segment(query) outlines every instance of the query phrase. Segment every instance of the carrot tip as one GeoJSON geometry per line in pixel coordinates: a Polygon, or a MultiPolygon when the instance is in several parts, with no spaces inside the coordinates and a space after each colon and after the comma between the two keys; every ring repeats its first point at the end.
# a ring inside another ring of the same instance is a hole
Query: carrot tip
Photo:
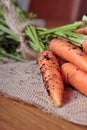
{"type": "Polygon", "coordinates": [[[59,91],[59,89],[57,93],[55,93],[55,95],[53,97],[53,105],[57,107],[62,107],[63,103],[63,89],[62,87],[62,92],[59,91]]]}
{"type": "Polygon", "coordinates": [[[57,101],[53,103],[55,107],[62,107],[62,103],[57,101]]]}

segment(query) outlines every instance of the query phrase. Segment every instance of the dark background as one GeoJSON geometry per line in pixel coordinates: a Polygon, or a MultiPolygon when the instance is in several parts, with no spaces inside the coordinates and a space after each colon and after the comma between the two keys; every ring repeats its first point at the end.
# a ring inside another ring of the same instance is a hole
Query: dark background
{"type": "Polygon", "coordinates": [[[80,20],[85,13],[86,16],[87,12],[87,0],[31,0],[30,6],[29,7],[29,11],[33,12],[37,14],[37,18],[41,18],[46,20],[48,26],[53,26],[65,24],[70,23],[77,20],[80,20]]]}

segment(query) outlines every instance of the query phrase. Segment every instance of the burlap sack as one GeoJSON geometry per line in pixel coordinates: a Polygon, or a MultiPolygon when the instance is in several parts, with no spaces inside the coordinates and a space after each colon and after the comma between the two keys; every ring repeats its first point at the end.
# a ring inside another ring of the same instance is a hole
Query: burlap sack
{"type": "Polygon", "coordinates": [[[64,98],[64,102],[62,107],[60,108],[54,107],[51,98],[49,97],[47,92],[44,86],[41,74],[38,66],[36,62],[37,61],[31,61],[28,63],[15,63],[1,64],[0,67],[0,93],[4,94],[13,99],[20,100],[29,104],[31,104],[35,105],[43,111],[51,114],[55,116],[60,117],[74,123],[82,125],[87,125],[87,97],[83,95],[77,91],[68,86],[69,87],[65,87],[64,98]]]}

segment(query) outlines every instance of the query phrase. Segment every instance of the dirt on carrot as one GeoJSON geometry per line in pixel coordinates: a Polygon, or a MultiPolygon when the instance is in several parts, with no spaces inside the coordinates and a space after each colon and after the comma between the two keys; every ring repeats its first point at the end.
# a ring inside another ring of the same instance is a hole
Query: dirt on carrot
{"type": "Polygon", "coordinates": [[[38,56],[38,63],[40,67],[41,72],[44,83],[44,85],[45,85],[48,92],[52,99],[53,99],[54,105],[60,107],[58,106],[62,106],[63,95],[64,87],[62,79],[60,72],[60,68],[58,62],[58,61],[55,56],[51,51],[48,50],[46,51],[41,52],[38,56]]]}
{"type": "Polygon", "coordinates": [[[67,41],[66,40],[57,38],[58,39],[54,39],[50,42],[49,47],[49,49],[55,54],[59,56],[72,63],[82,70],[86,72],[87,72],[87,55],[78,47],[74,45],[73,45],[67,41]]]}

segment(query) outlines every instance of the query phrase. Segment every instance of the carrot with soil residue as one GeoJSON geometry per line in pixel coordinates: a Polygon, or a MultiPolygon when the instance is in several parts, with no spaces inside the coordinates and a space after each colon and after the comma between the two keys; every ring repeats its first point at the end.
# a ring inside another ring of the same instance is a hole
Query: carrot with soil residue
{"type": "Polygon", "coordinates": [[[87,54],[87,35],[82,34],[74,32],[65,32],[65,36],[64,34],[65,38],[66,40],[67,38],[67,42],[68,41],[74,45],[79,47],[83,49],[82,50],[87,54]]]}
{"type": "Polygon", "coordinates": [[[87,96],[87,73],[82,71],[79,69],[77,69],[79,68],[74,65],[70,63],[65,63],[61,66],[61,70],[62,76],[64,79],[64,81],[67,81],[65,82],[69,84],[73,86],[71,87],[73,87],[86,96],[87,96]]]}
{"type": "Polygon", "coordinates": [[[86,72],[87,72],[87,56],[81,49],[74,45],[73,45],[67,41],[63,39],[57,39],[59,38],[55,39],[54,39],[50,42],[49,47],[52,52],[57,55],[63,58],[72,63],[82,70],[86,72]]]}
{"type": "Polygon", "coordinates": [[[64,87],[62,79],[60,72],[60,68],[58,62],[58,61],[55,56],[51,51],[47,50],[43,51],[38,55],[38,63],[40,67],[42,75],[43,80],[47,90],[52,99],[53,99],[54,105],[60,107],[58,106],[62,106],[63,95],[64,87]]]}
{"type": "Polygon", "coordinates": [[[75,31],[75,32],[87,35],[87,27],[82,27],[84,28],[80,28],[75,31]]]}

